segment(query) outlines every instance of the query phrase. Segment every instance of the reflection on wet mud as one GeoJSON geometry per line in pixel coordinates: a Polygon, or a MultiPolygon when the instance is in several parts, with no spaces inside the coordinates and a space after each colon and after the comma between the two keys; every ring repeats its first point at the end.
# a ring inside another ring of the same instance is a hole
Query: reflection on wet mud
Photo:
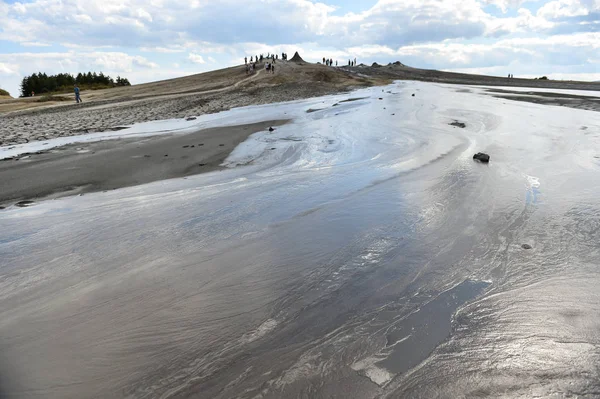
{"type": "MultiPolygon", "coordinates": [[[[348,95],[236,110],[194,121],[208,125],[253,123],[262,117],[273,121],[285,114],[294,122],[256,134],[236,148],[225,163],[232,169],[101,193],[38,202],[32,207],[13,207],[0,211],[0,381],[7,397],[71,398],[94,397],[178,398],[387,397],[507,397],[596,396],[599,388],[600,265],[600,190],[594,183],[600,168],[594,157],[600,152],[596,126],[600,126],[600,113],[502,101],[472,87],[468,91],[442,85],[400,82],[385,93],[378,89],[360,90],[356,101],[342,102],[348,95]],[[487,165],[476,164],[471,157],[482,150],[494,159],[487,165]],[[448,126],[455,120],[464,121],[464,129],[448,126]],[[317,105],[322,111],[305,113],[317,105]]],[[[136,128],[151,131],[152,124],[136,128]]]]}

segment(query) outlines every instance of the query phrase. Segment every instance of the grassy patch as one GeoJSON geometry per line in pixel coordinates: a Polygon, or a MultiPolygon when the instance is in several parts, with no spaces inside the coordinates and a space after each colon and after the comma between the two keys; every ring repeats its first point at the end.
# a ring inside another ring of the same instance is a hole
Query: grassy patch
{"type": "Polygon", "coordinates": [[[9,94],[6,90],[0,89],[0,96],[10,96],[10,92],[9,94]]]}

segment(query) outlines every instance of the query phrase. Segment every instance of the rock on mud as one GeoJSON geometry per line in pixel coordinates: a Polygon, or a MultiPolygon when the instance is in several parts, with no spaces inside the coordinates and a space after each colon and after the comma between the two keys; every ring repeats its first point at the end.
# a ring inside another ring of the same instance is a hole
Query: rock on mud
{"type": "Polygon", "coordinates": [[[489,163],[490,157],[488,154],[482,153],[480,152],[476,154],[473,157],[474,160],[484,163],[489,163]]]}
{"type": "Polygon", "coordinates": [[[34,205],[35,203],[34,201],[30,200],[23,200],[25,201],[21,201],[15,204],[15,206],[25,208],[23,207],[28,207],[34,205]]]}

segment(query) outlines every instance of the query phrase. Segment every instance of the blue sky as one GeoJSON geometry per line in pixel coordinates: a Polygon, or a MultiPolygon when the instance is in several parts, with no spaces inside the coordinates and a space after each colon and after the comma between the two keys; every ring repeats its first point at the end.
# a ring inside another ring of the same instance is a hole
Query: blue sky
{"type": "Polygon", "coordinates": [[[185,75],[240,64],[244,56],[270,52],[300,52],[305,59],[315,61],[325,57],[343,61],[353,57],[364,63],[400,61],[410,66],[505,76],[509,73],[522,77],[548,76],[555,79],[600,80],[600,0],[303,0],[36,0],[0,0],[0,86],[17,96],[22,77],[40,70],[47,73],[93,71],[128,77],[133,84],[185,75]]]}

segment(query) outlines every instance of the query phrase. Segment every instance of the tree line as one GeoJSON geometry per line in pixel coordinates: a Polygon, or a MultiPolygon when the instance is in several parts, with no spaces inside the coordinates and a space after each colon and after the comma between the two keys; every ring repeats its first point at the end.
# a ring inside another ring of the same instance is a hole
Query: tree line
{"type": "Polygon", "coordinates": [[[128,79],[119,76],[115,79],[102,73],[91,72],[83,73],[79,73],[75,76],[67,73],[62,73],[55,75],[49,75],[40,72],[24,77],[21,83],[21,97],[31,97],[33,93],[38,94],[42,94],[72,91],[75,84],[81,89],[100,89],[121,86],[130,86],[128,79]]]}

